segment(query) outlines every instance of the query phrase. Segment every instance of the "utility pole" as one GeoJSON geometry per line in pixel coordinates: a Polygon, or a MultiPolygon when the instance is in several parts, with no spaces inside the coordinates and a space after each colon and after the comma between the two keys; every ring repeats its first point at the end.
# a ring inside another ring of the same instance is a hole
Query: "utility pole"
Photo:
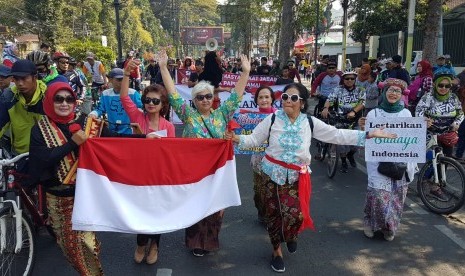
{"type": "Polygon", "coordinates": [[[408,29],[406,57],[405,62],[405,66],[408,72],[410,72],[413,46],[414,23],[416,0],[411,0],[409,1],[408,20],[408,29]]]}
{"type": "Polygon", "coordinates": [[[319,20],[320,2],[321,1],[317,0],[317,8],[316,21],[316,25],[314,37],[314,49],[315,47],[314,54],[314,60],[315,68],[316,68],[318,57],[318,44],[319,26],[319,20]]]}
{"type": "Polygon", "coordinates": [[[115,13],[116,19],[116,33],[118,45],[118,61],[121,62],[122,60],[123,55],[122,52],[122,39],[121,32],[120,17],[119,12],[121,4],[120,0],[114,0],[115,13]]]}
{"type": "Polygon", "coordinates": [[[342,70],[345,70],[347,46],[347,35],[348,15],[348,10],[349,0],[343,0],[342,6],[343,10],[343,32],[342,51],[342,62],[341,66],[342,70]]]}

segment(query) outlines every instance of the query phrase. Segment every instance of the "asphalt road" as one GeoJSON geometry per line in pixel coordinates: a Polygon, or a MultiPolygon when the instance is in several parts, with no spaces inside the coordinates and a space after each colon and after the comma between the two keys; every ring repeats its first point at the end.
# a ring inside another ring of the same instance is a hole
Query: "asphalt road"
{"type": "MultiPolygon", "coordinates": [[[[465,208],[448,217],[433,214],[425,210],[415,192],[415,182],[411,184],[400,229],[393,242],[387,242],[380,236],[370,239],[365,238],[362,232],[363,209],[367,178],[361,153],[358,157],[358,168],[352,169],[346,174],[338,173],[331,181],[326,177],[324,164],[314,160],[312,167],[312,176],[313,190],[311,208],[317,231],[305,231],[299,237],[297,253],[291,255],[283,248],[286,270],[285,275],[465,275],[465,208]]],[[[266,230],[256,221],[256,210],[253,202],[252,173],[249,164],[250,156],[237,156],[237,174],[242,203],[240,207],[227,208],[220,237],[221,249],[202,258],[194,257],[184,246],[184,230],[162,235],[158,262],[153,265],[137,264],[132,260],[136,244],[134,235],[115,233],[97,233],[102,245],[101,259],[106,275],[270,275],[276,274],[270,268],[271,247],[266,230]]],[[[58,247],[45,231],[39,232],[37,261],[33,275],[77,275],[65,259],[58,247]]]]}
{"type": "MultiPolygon", "coordinates": [[[[297,253],[291,255],[284,250],[284,257],[287,275],[465,275],[465,220],[459,221],[465,214],[463,209],[454,214],[457,219],[434,215],[424,210],[414,192],[410,191],[399,233],[392,242],[387,242],[379,235],[372,240],[365,238],[362,232],[362,216],[366,183],[366,175],[363,167],[352,169],[346,174],[338,173],[332,181],[324,175],[325,165],[316,161],[312,166],[313,194],[311,208],[317,231],[306,231],[300,235],[297,253]]],[[[253,203],[252,176],[248,156],[237,156],[237,173],[242,202],[241,206],[227,209],[223,226],[220,235],[221,249],[202,258],[194,257],[184,246],[184,230],[162,235],[159,258],[155,265],[138,264],[134,263],[135,235],[115,233],[99,233],[98,236],[102,243],[101,261],[106,275],[270,275],[274,274],[269,265],[271,249],[266,231],[256,220],[256,211],[253,203]]],[[[68,264],[54,241],[44,231],[39,234],[38,245],[38,253],[34,275],[77,275],[68,264]]]]}

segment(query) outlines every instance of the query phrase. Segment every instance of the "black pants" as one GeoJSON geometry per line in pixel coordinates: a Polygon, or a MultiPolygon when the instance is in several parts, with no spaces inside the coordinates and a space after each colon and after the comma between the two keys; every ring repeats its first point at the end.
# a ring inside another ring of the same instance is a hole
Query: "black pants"
{"type": "Polygon", "coordinates": [[[151,242],[155,241],[157,245],[158,248],[159,246],[159,245],[161,234],[147,235],[149,234],[138,234],[137,237],[137,245],[139,246],[143,246],[147,245],[147,244],[150,238],[153,241],[151,242]]]}

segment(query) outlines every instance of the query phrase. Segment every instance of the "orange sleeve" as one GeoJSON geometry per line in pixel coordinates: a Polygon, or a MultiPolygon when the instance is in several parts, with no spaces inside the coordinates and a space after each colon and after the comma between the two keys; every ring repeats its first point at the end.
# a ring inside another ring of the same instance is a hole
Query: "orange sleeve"
{"type": "Polygon", "coordinates": [[[86,75],[89,73],[86,66],[83,66],[82,69],[83,73],[86,75]]]}
{"type": "Polygon", "coordinates": [[[106,73],[105,72],[105,68],[103,64],[101,63],[100,62],[99,68],[99,72],[102,74],[106,73]]]}

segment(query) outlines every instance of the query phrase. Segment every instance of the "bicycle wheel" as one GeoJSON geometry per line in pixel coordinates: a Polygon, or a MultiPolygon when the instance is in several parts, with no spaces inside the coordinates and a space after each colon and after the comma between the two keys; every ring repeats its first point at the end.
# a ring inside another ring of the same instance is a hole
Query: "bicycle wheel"
{"type": "Polygon", "coordinates": [[[33,233],[32,223],[27,215],[23,215],[22,220],[22,247],[18,253],[15,253],[16,237],[16,229],[14,211],[12,207],[8,207],[0,210],[0,223],[4,226],[0,234],[2,235],[5,240],[5,248],[0,252],[1,254],[0,275],[31,275],[35,259],[35,248],[36,248],[34,232],[33,233]]]}
{"type": "Polygon", "coordinates": [[[339,156],[338,152],[337,145],[333,144],[328,144],[327,147],[327,175],[329,178],[333,178],[335,176],[338,164],[338,160],[339,160],[338,156],[339,156]]]}
{"type": "Polygon", "coordinates": [[[421,169],[417,183],[417,189],[420,197],[425,206],[434,213],[439,214],[449,214],[455,212],[463,206],[465,199],[465,172],[461,164],[449,157],[442,156],[437,159],[438,167],[438,174],[439,184],[434,184],[434,173],[432,161],[428,161],[421,169]],[[442,201],[431,193],[433,186],[439,186],[439,187],[447,200],[442,199],[442,201]],[[444,175],[442,172],[442,166],[444,169],[444,175]]]}
{"type": "Polygon", "coordinates": [[[322,162],[325,158],[326,157],[327,147],[326,143],[322,142],[318,140],[316,140],[317,155],[316,153],[315,158],[315,159],[322,162]]]}

